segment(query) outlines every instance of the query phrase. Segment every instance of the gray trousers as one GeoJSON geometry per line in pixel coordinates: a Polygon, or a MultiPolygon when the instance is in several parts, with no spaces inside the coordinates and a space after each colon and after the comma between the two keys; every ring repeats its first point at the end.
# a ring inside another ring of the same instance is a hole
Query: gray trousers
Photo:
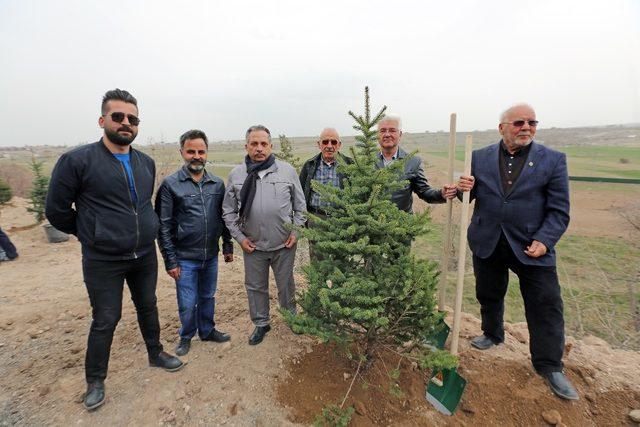
{"type": "Polygon", "coordinates": [[[265,326],[270,324],[269,307],[269,266],[273,271],[278,292],[278,299],[280,307],[295,312],[295,284],[293,274],[293,269],[297,244],[290,248],[284,248],[274,251],[255,251],[251,253],[243,252],[245,273],[245,285],[247,292],[251,320],[255,326],[265,326]]]}

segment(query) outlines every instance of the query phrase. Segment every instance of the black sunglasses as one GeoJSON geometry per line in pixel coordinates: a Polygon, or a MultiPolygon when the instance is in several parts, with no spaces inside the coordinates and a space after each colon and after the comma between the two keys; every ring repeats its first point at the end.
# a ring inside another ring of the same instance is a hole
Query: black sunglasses
{"type": "Polygon", "coordinates": [[[515,120],[517,121],[509,122],[505,122],[501,124],[510,124],[516,127],[522,127],[526,122],[531,127],[535,127],[538,125],[539,121],[535,120],[527,120],[529,121],[521,120],[515,120]]]}
{"type": "MultiPolygon", "coordinates": [[[[125,117],[125,113],[121,112],[115,112],[108,114],[112,119],[114,121],[118,123],[122,123],[124,121],[125,117]]],[[[130,114],[126,114],[126,116],[129,122],[132,126],[138,126],[140,122],[140,119],[136,116],[130,114]]],[[[108,115],[102,115],[104,116],[102,117],[106,116],[108,115]]]]}
{"type": "Polygon", "coordinates": [[[339,141],[335,139],[328,139],[324,140],[321,140],[322,145],[326,145],[330,144],[335,146],[336,145],[340,142],[339,141]]]}

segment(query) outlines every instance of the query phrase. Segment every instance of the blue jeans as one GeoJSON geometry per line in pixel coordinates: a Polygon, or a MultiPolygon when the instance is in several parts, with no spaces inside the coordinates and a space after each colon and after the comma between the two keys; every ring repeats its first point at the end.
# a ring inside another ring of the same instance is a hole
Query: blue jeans
{"type": "Polygon", "coordinates": [[[206,338],[214,328],[215,324],[214,320],[215,294],[217,285],[218,259],[216,257],[208,261],[178,260],[180,268],[180,276],[176,282],[179,317],[182,325],[179,331],[179,337],[186,339],[191,339],[197,331],[200,338],[206,338]]]}

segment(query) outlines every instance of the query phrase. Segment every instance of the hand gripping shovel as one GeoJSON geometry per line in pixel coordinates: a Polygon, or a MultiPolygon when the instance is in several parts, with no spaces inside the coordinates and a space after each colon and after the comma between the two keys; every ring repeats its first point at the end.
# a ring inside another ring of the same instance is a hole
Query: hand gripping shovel
{"type": "MultiPolygon", "coordinates": [[[[444,319],[446,315],[446,287],[449,270],[449,261],[451,252],[452,240],[452,209],[453,205],[452,200],[446,200],[446,206],[447,210],[446,223],[443,241],[443,254],[441,266],[441,272],[439,280],[438,310],[441,317],[425,338],[425,344],[431,348],[444,349],[445,344],[451,328],[445,323],[444,319]]],[[[452,183],[454,179],[454,167],[456,144],[456,113],[452,113],[450,118],[449,160],[448,164],[447,183],[452,183]]]]}
{"type": "MultiPolygon", "coordinates": [[[[466,380],[457,373],[456,369],[446,369],[444,370],[434,370],[427,386],[426,399],[439,411],[447,415],[453,415],[466,386],[466,380]]],[[[457,279],[453,331],[451,346],[451,353],[457,356],[462,309],[462,303],[467,243],[466,238],[468,223],[470,192],[464,192],[461,211],[457,279]]],[[[467,135],[465,147],[465,158],[464,175],[470,176],[472,148],[472,137],[467,135]]]]}

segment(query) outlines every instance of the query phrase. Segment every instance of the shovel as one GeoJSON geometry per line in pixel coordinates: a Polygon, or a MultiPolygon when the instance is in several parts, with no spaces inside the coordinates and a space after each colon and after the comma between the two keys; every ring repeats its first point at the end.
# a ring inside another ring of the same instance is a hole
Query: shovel
{"type": "MultiPolygon", "coordinates": [[[[456,369],[446,369],[444,370],[437,370],[433,372],[427,387],[426,398],[437,410],[447,415],[453,415],[461,398],[467,383],[465,379],[457,373],[456,369]]],[[[462,310],[462,305],[467,243],[466,239],[468,220],[470,193],[464,192],[461,211],[457,278],[453,331],[451,346],[451,354],[458,355],[459,336],[462,310]]],[[[464,175],[470,176],[472,148],[472,135],[466,137],[464,175]]]]}
{"type": "MultiPolygon", "coordinates": [[[[452,211],[453,205],[452,200],[446,200],[446,206],[447,210],[446,223],[443,241],[443,254],[441,266],[441,272],[439,280],[438,307],[441,317],[433,328],[425,338],[425,344],[430,347],[439,349],[443,349],[451,328],[444,321],[446,310],[445,306],[446,302],[446,288],[449,269],[449,264],[452,242],[452,211]]],[[[447,179],[447,183],[452,183],[454,178],[454,167],[456,143],[456,113],[452,113],[450,117],[450,128],[449,157],[447,179]]]]}

